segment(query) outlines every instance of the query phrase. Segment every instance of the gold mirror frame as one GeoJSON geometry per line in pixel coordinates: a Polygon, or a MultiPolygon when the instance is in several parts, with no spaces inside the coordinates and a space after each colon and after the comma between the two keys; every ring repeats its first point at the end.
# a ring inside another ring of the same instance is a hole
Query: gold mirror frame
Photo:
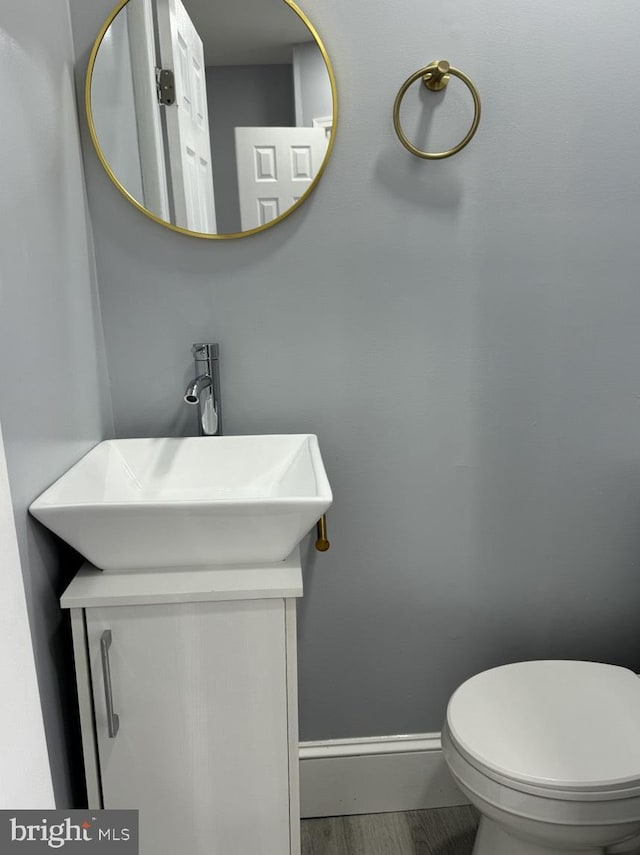
{"type": "Polygon", "coordinates": [[[85,106],[90,135],[97,155],[106,173],[118,190],[133,206],[150,219],[162,226],[183,235],[210,240],[226,240],[246,237],[265,231],[281,222],[296,210],[306,201],[317,185],[325,170],[333,149],[338,119],[337,89],[334,71],[326,49],[314,26],[304,12],[291,0],[282,0],[303,22],[313,37],[322,55],[330,81],[332,96],[333,120],[332,129],[324,159],[315,177],[303,195],[282,214],[265,224],[249,230],[241,232],[222,234],[205,233],[188,230],[162,219],[150,211],[131,195],[118,179],[106,159],[99,142],[95,125],[91,101],[91,88],[94,68],[98,51],[107,31],[121,10],[128,4],[131,0],[120,0],[102,26],[94,42],[89,58],[85,81],[85,106]]]}

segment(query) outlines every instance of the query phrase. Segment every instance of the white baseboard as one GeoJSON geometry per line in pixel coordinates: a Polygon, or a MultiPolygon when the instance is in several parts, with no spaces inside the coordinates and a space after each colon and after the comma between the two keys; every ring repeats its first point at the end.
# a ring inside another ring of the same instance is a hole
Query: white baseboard
{"type": "Polygon", "coordinates": [[[343,740],[332,740],[300,743],[301,816],[305,818],[414,810],[467,804],[468,800],[455,785],[444,760],[439,733],[343,740]]]}

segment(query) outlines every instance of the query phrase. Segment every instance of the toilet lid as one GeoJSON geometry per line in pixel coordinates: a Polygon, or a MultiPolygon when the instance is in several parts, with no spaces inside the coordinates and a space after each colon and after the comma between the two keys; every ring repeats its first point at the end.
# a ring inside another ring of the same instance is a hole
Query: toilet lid
{"type": "Polygon", "coordinates": [[[471,762],[512,781],[555,789],[576,790],[622,789],[640,783],[640,679],[630,670],[616,666],[580,661],[532,661],[503,666],[481,673],[465,682],[452,696],[447,711],[448,730],[455,745],[471,762]]]}

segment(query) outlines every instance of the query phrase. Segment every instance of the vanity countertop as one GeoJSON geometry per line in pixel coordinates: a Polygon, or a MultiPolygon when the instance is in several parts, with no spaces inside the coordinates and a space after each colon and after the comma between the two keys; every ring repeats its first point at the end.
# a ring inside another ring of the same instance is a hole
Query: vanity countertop
{"type": "Polygon", "coordinates": [[[130,605],[252,599],[302,597],[303,588],[299,549],[297,548],[285,561],[261,566],[217,566],[209,568],[152,569],[120,572],[104,572],[85,562],[61,598],[61,605],[64,609],[130,605]]]}

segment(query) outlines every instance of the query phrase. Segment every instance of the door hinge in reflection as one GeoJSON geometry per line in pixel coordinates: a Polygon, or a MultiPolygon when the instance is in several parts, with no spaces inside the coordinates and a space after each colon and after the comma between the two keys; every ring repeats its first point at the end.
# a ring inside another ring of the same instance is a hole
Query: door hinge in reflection
{"type": "Polygon", "coordinates": [[[166,106],[172,106],[175,102],[175,79],[173,71],[169,69],[156,68],[156,78],[158,98],[159,104],[166,106]]]}

